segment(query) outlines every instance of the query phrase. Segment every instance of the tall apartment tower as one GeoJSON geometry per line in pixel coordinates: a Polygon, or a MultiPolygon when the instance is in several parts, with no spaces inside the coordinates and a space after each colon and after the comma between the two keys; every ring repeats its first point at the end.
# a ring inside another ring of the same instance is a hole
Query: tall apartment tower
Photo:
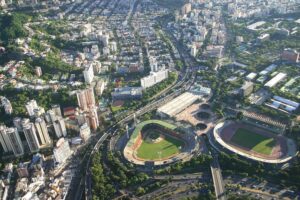
{"type": "Polygon", "coordinates": [[[30,122],[30,123],[25,124],[23,127],[23,131],[25,135],[25,137],[27,141],[29,148],[32,153],[37,152],[38,152],[40,148],[39,141],[37,136],[36,131],[34,124],[30,122]]]}
{"type": "Polygon", "coordinates": [[[55,115],[58,116],[62,117],[62,115],[60,105],[56,104],[51,106],[53,111],[54,111],[55,115]]]}
{"type": "Polygon", "coordinates": [[[70,149],[68,141],[63,138],[62,138],[57,141],[56,146],[53,151],[55,161],[59,163],[63,163],[64,162],[70,157],[72,153],[70,149]]]}
{"type": "Polygon", "coordinates": [[[18,131],[22,131],[22,119],[19,117],[17,117],[13,119],[14,128],[15,127],[16,127],[18,131]]]}
{"type": "Polygon", "coordinates": [[[57,120],[53,123],[53,124],[56,135],[58,138],[62,137],[66,137],[67,135],[67,133],[65,123],[63,119],[61,118],[57,120]]]}
{"type": "Polygon", "coordinates": [[[6,132],[6,134],[8,138],[13,152],[16,157],[21,156],[24,154],[24,148],[18,132],[17,129],[18,128],[7,128],[5,134],[6,132]]]}
{"type": "Polygon", "coordinates": [[[36,129],[39,142],[40,145],[43,146],[41,145],[46,145],[51,143],[51,141],[48,131],[46,123],[42,118],[37,118],[35,121],[35,125],[36,129]]]}
{"type": "Polygon", "coordinates": [[[78,104],[80,108],[81,109],[85,111],[87,111],[89,108],[90,107],[95,105],[95,98],[93,88],[89,88],[87,89],[78,91],[77,94],[77,98],[78,104]]]}
{"type": "Polygon", "coordinates": [[[35,115],[34,110],[39,108],[38,107],[38,106],[36,101],[34,100],[30,100],[32,101],[27,102],[25,106],[28,113],[30,117],[35,115]]]}
{"type": "Polygon", "coordinates": [[[6,131],[7,127],[6,126],[2,126],[1,124],[0,129],[0,140],[2,147],[5,153],[6,152],[11,152],[12,150],[11,144],[10,143],[8,135],[7,136],[6,131]]]}
{"type": "Polygon", "coordinates": [[[88,123],[91,129],[95,131],[99,126],[99,121],[97,111],[97,109],[94,105],[93,108],[92,106],[86,116],[87,118],[87,120],[86,120],[88,123]]]}

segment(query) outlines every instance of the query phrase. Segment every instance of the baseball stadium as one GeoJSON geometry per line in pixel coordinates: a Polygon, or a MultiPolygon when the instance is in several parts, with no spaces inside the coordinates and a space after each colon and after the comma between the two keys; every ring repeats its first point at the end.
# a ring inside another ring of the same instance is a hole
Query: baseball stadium
{"type": "Polygon", "coordinates": [[[268,163],[278,164],[287,162],[294,157],[297,153],[297,149],[294,141],[282,135],[263,128],[254,124],[247,123],[243,121],[227,121],[219,123],[215,126],[213,134],[215,141],[222,147],[232,152],[247,158],[257,161],[268,163]]]}
{"type": "Polygon", "coordinates": [[[141,123],[136,126],[131,135],[124,149],[124,155],[127,160],[135,164],[140,165],[150,164],[153,165],[159,165],[168,164],[180,160],[189,159],[197,145],[195,137],[192,134],[179,132],[177,130],[177,126],[164,121],[156,120],[149,120],[141,123]]]}

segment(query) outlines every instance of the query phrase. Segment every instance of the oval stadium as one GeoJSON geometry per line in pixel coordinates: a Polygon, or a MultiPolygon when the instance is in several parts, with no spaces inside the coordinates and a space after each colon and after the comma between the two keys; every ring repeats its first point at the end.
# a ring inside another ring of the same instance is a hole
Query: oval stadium
{"type": "Polygon", "coordinates": [[[228,150],[231,152],[250,159],[261,162],[277,164],[286,162],[293,158],[297,153],[297,149],[294,141],[286,137],[281,134],[277,134],[261,127],[246,123],[247,122],[233,121],[224,121],[216,125],[213,132],[213,137],[217,144],[223,148],[228,150]]]}

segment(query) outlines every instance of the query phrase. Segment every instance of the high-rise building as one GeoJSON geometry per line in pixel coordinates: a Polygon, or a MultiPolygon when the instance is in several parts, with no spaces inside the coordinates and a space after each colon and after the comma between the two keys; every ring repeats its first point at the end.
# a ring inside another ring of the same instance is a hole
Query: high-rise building
{"type": "Polygon", "coordinates": [[[18,132],[17,129],[18,128],[7,128],[5,132],[9,140],[10,144],[11,147],[13,152],[16,157],[21,156],[24,154],[24,148],[18,132]]]}
{"type": "Polygon", "coordinates": [[[22,131],[22,119],[19,117],[17,117],[13,119],[13,123],[15,127],[16,127],[18,131],[22,131]]]}
{"type": "Polygon", "coordinates": [[[35,121],[35,125],[36,129],[39,142],[40,145],[43,146],[41,145],[46,145],[51,143],[51,141],[48,131],[47,126],[45,122],[42,118],[37,118],[35,121]]]}
{"type": "Polygon", "coordinates": [[[1,124],[0,129],[0,140],[2,147],[5,153],[6,152],[11,152],[12,150],[11,144],[10,143],[8,135],[7,136],[6,131],[7,127],[6,126],[2,126],[1,124]]]}
{"type": "Polygon", "coordinates": [[[90,84],[92,83],[94,76],[94,72],[93,65],[91,64],[89,65],[85,68],[83,72],[85,83],[90,84]]]}
{"type": "Polygon", "coordinates": [[[91,129],[95,131],[99,126],[99,121],[97,112],[97,108],[94,106],[95,107],[91,107],[86,115],[87,120],[86,118],[86,120],[91,129]]]}
{"type": "Polygon", "coordinates": [[[83,124],[80,128],[80,136],[85,143],[90,137],[91,133],[91,132],[90,128],[86,122],[85,124],[83,124]]]}
{"type": "Polygon", "coordinates": [[[77,91],[77,98],[78,104],[81,110],[82,109],[83,111],[87,111],[91,106],[95,106],[95,98],[93,88],[88,88],[88,89],[77,91]]]}
{"type": "Polygon", "coordinates": [[[61,137],[66,137],[67,135],[66,126],[64,120],[65,119],[60,118],[61,119],[57,119],[53,124],[56,135],[59,139],[61,137]]]}
{"type": "Polygon", "coordinates": [[[45,111],[44,108],[40,107],[39,107],[35,109],[34,110],[34,115],[35,117],[39,117],[43,115],[44,115],[45,111]]]}
{"type": "Polygon", "coordinates": [[[149,56],[149,61],[150,67],[152,72],[154,72],[158,71],[158,64],[156,58],[152,56],[149,56]]]}
{"type": "Polygon", "coordinates": [[[72,153],[70,149],[68,141],[63,138],[62,138],[57,141],[56,146],[53,151],[55,161],[58,163],[62,163],[66,161],[71,155],[72,153]]]}
{"type": "Polygon", "coordinates": [[[62,117],[62,113],[61,110],[60,105],[56,104],[54,105],[51,106],[51,107],[54,112],[56,116],[62,117]]]}
{"type": "Polygon", "coordinates": [[[39,141],[37,136],[36,131],[34,124],[30,122],[30,123],[25,124],[23,127],[23,131],[25,135],[25,137],[27,141],[29,148],[32,153],[34,152],[38,152],[40,148],[39,141]]]}
{"type": "Polygon", "coordinates": [[[34,116],[35,113],[34,112],[35,109],[38,109],[38,106],[36,101],[34,100],[30,100],[32,101],[27,102],[25,106],[28,114],[30,117],[34,116]]]}
{"type": "Polygon", "coordinates": [[[52,109],[53,110],[48,110],[45,116],[45,118],[48,123],[52,123],[57,120],[58,116],[57,118],[55,111],[52,109]]]}

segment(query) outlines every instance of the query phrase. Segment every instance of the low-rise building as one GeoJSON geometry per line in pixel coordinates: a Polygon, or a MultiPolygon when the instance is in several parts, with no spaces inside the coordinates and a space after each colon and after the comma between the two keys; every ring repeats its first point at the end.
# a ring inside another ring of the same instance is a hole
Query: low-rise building
{"type": "Polygon", "coordinates": [[[113,91],[112,96],[114,100],[123,99],[123,100],[128,99],[138,99],[142,98],[142,87],[125,87],[121,88],[115,88],[114,93],[113,91]]]}

